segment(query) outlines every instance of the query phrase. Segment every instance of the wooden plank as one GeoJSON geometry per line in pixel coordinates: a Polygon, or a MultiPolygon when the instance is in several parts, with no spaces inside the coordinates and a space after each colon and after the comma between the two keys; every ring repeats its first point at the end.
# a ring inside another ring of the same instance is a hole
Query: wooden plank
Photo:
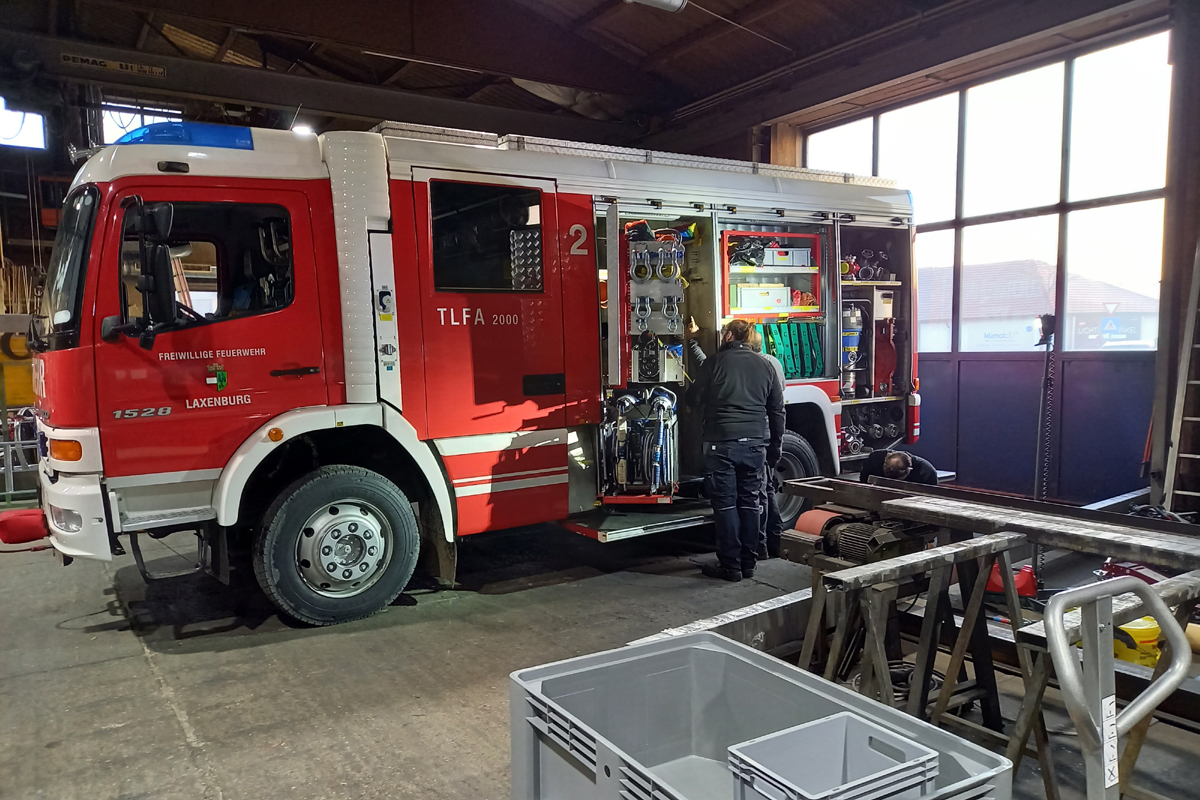
{"type": "Polygon", "coordinates": [[[933,569],[926,597],[926,612],[923,616],[921,632],[910,691],[908,713],[922,720],[927,719],[926,710],[929,690],[929,680],[939,648],[943,607],[949,608],[949,601],[946,595],[950,571],[950,566],[942,565],[933,569]]]}
{"type": "Polygon", "coordinates": [[[1200,568],[1200,537],[1153,532],[1122,525],[1094,522],[1035,512],[1011,509],[945,498],[915,496],[885,501],[880,505],[884,513],[897,518],[987,534],[1005,530],[1024,533],[1032,543],[1074,551],[1083,552],[1170,567],[1200,568]]]}
{"type": "MultiPolygon", "coordinates": [[[[946,677],[930,720],[934,725],[938,725],[948,706],[949,699],[953,696],[958,680],[959,671],[963,666],[967,650],[981,610],[986,586],[994,557],[985,558],[983,570],[978,571],[963,617],[963,623],[953,647],[949,664],[945,673],[946,677]]],[[[976,662],[977,680],[979,666],[976,662]]]]}
{"type": "Polygon", "coordinates": [[[1022,533],[1003,532],[954,543],[885,560],[856,566],[830,573],[823,577],[828,588],[846,591],[886,581],[897,581],[928,572],[940,566],[958,563],[998,553],[1021,545],[1027,539],[1022,533]]]}
{"type": "MultiPolygon", "coordinates": [[[[1168,606],[1173,607],[1200,599],[1200,568],[1156,583],[1152,587],[1168,606]]],[[[1141,600],[1136,594],[1126,593],[1113,597],[1113,622],[1118,626],[1140,618],[1145,615],[1141,600]]],[[[1046,644],[1044,623],[1040,621],[1021,628],[1018,634],[1018,642],[1031,646],[1044,648],[1046,644]]],[[[1073,609],[1066,612],[1063,619],[1066,636],[1072,644],[1081,640],[1079,609],[1073,609]]]]}

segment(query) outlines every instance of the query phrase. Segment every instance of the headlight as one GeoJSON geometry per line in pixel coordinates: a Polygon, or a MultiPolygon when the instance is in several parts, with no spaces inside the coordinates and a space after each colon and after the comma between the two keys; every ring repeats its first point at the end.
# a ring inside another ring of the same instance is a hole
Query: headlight
{"type": "Polygon", "coordinates": [[[74,440],[56,439],[49,440],[49,457],[56,460],[63,461],[78,461],[82,459],[82,446],[80,442],[74,440]]]}
{"type": "Polygon", "coordinates": [[[82,519],[81,515],[71,510],[63,509],[50,505],[50,509],[52,521],[55,527],[63,531],[73,533],[81,530],[82,524],[82,519]]]}

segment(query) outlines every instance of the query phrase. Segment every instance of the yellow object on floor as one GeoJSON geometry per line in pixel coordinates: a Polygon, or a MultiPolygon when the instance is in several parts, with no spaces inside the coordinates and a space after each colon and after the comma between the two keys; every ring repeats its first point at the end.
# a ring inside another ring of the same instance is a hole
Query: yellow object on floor
{"type": "Polygon", "coordinates": [[[1161,654],[1158,644],[1161,634],[1161,630],[1157,622],[1151,617],[1144,617],[1118,627],[1114,637],[1114,656],[1121,660],[1154,668],[1161,654]]]}
{"type": "Polygon", "coordinates": [[[1185,632],[1192,649],[1194,653],[1200,654],[1200,624],[1192,623],[1186,626],[1185,632]]]}

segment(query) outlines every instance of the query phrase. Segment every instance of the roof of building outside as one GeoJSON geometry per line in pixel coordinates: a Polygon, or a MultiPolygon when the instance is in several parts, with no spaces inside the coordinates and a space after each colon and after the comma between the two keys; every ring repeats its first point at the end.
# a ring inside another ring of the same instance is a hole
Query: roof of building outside
{"type": "MultiPolygon", "coordinates": [[[[1031,318],[1054,311],[1055,266],[1038,260],[1023,260],[964,266],[961,316],[966,319],[1024,316],[1031,318]]],[[[1117,303],[1120,313],[1157,313],[1158,299],[1080,275],[1068,273],[1067,314],[1108,313],[1108,306],[1117,303]]],[[[918,316],[922,321],[947,320],[951,318],[952,267],[936,267],[920,269],[918,281],[918,316]]]]}

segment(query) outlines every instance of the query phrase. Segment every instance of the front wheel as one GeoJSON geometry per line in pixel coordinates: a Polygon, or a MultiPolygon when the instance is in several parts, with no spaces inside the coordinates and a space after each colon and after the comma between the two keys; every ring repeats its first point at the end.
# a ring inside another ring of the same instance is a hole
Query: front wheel
{"type": "MultiPolygon", "coordinates": [[[[781,483],[788,480],[815,477],[820,475],[819,461],[813,448],[806,439],[790,431],[785,431],[782,438],[781,458],[776,468],[777,475],[781,483]]],[[[807,509],[809,502],[804,498],[778,491],[776,498],[783,530],[791,530],[802,512],[807,509]]]]}
{"type": "Polygon", "coordinates": [[[325,466],[305,475],[282,491],[266,513],[252,553],[258,583],[278,608],[295,619],[314,625],[329,625],[367,617],[388,606],[402,591],[414,572],[419,552],[418,523],[405,493],[384,477],[361,467],[325,466]]]}

